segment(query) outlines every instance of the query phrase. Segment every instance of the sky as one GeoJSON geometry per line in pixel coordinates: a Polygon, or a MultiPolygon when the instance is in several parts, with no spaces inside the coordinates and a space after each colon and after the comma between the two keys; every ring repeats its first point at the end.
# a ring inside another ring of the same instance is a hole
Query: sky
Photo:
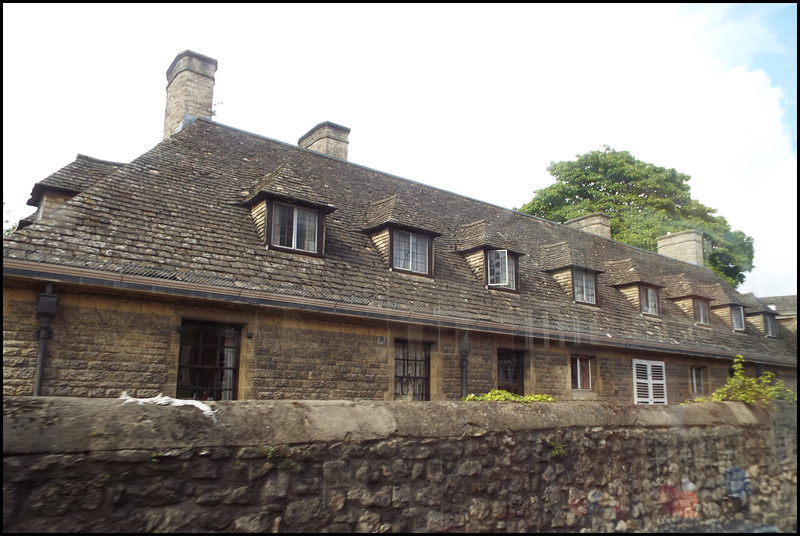
{"type": "Polygon", "coordinates": [[[217,59],[214,121],[293,145],[318,122],[329,121],[351,128],[348,161],[511,209],[531,201],[535,191],[555,183],[547,165],[608,147],[629,151],[637,159],[690,175],[691,195],[755,241],[754,269],[738,290],[765,296],[797,294],[797,4],[13,4],[3,3],[3,219],[13,222],[35,211],[25,204],[34,184],[73,161],[78,154],[127,163],[162,142],[167,68],[178,53],[188,49],[217,59]]]}

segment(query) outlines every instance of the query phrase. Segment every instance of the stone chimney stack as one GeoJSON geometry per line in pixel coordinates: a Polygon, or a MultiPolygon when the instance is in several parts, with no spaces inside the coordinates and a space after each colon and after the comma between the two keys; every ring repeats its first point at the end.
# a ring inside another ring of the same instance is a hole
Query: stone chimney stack
{"type": "Polygon", "coordinates": [[[586,215],[566,221],[565,225],[610,239],[611,237],[610,216],[600,212],[586,215]]]}
{"type": "Polygon", "coordinates": [[[168,139],[196,118],[210,118],[212,114],[213,92],[218,60],[187,50],[177,55],[167,71],[167,97],[164,128],[164,140],[168,139]]]}
{"type": "Polygon", "coordinates": [[[658,253],[670,257],[699,266],[704,266],[703,236],[701,232],[694,230],[690,230],[677,233],[665,235],[657,238],[658,253]]]}
{"type": "Polygon", "coordinates": [[[300,147],[308,149],[344,160],[347,160],[348,146],[348,137],[350,132],[349,128],[329,122],[323,122],[313,128],[299,139],[298,144],[300,147]]]}

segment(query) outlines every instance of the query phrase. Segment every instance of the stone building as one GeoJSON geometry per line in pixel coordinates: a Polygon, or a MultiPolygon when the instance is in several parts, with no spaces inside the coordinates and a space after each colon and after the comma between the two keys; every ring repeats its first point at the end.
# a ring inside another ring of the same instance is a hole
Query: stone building
{"type": "Polygon", "coordinates": [[[129,163],[106,162],[83,155],[34,186],[29,204],[38,208],[3,244],[4,394],[118,397],[123,390],[134,396],[166,395],[202,399],[389,399],[452,400],[497,388],[524,394],[547,393],[562,399],[675,404],[724,384],[735,354],[743,354],[752,372],[770,370],[796,390],[796,335],[776,320],[777,312],[753,297],[742,296],[703,266],[702,236],[691,230],[662,237],[657,254],[611,240],[608,215],[594,213],[559,225],[348,162],[348,128],[329,122],[319,123],[292,145],[223,125],[210,120],[216,60],[185,50],[169,67],[163,142],[129,163]]]}

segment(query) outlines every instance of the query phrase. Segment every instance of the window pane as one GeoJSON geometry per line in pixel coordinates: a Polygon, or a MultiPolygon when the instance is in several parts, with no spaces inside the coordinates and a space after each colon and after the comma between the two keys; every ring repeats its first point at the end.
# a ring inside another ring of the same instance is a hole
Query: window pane
{"type": "Polygon", "coordinates": [[[272,243],[284,247],[293,247],[293,236],[294,216],[292,207],[275,203],[274,207],[273,226],[273,234],[272,243]]]}
{"type": "Polygon", "coordinates": [[[734,306],[731,308],[732,318],[732,324],[734,330],[744,330],[745,326],[744,321],[743,308],[739,306],[734,306]]]}
{"type": "Polygon", "coordinates": [[[707,325],[709,322],[709,313],[708,304],[705,300],[695,299],[694,302],[694,319],[696,323],[707,325]]]}
{"type": "Polygon", "coordinates": [[[692,390],[694,394],[703,394],[703,367],[692,367],[692,390]]]}
{"type": "Polygon", "coordinates": [[[771,315],[767,314],[764,315],[765,329],[765,335],[773,337],[777,336],[777,327],[775,318],[771,315]]]}
{"type": "Polygon", "coordinates": [[[423,343],[410,343],[406,341],[395,341],[395,399],[429,400],[430,396],[429,390],[430,376],[430,345],[423,343]]]}
{"type": "Polygon", "coordinates": [[[488,284],[504,286],[508,284],[507,257],[507,251],[503,250],[493,250],[488,252],[488,257],[487,261],[488,269],[488,284]]]}
{"type": "Polygon", "coordinates": [[[315,211],[296,208],[297,218],[297,233],[296,248],[301,250],[310,251],[317,251],[317,246],[316,242],[317,236],[317,215],[315,211]]]}
{"type": "Polygon", "coordinates": [[[595,286],[594,273],[586,270],[575,268],[573,272],[574,300],[581,302],[589,303],[593,304],[596,303],[595,286]]]}
{"type": "Polygon", "coordinates": [[[584,272],[584,278],[586,291],[585,294],[586,294],[585,299],[587,303],[596,303],[595,290],[594,274],[589,272],[584,272]]]}
{"type": "Polygon", "coordinates": [[[524,395],[523,374],[523,356],[524,352],[518,351],[502,350],[498,352],[498,389],[507,391],[515,394],[524,395]]]}
{"type": "Polygon", "coordinates": [[[410,233],[398,231],[394,231],[393,267],[400,269],[404,269],[408,270],[411,266],[410,259],[411,246],[410,245],[411,237],[410,233]]]}
{"type": "Polygon", "coordinates": [[[658,315],[657,296],[657,292],[654,288],[648,287],[643,287],[640,294],[641,304],[641,309],[642,313],[654,315],[658,315]]]}
{"type": "Polygon", "coordinates": [[[411,270],[420,273],[428,273],[428,238],[420,235],[411,235],[413,248],[412,255],[412,263],[411,270]]]}
{"type": "Polygon", "coordinates": [[[571,357],[571,367],[572,389],[591,389],[591,358],[587,357],[571,357]]]}
{"type": "Polygon", "coordinates": [[[236,398],[240,333],[240,328],[218,324],[188,321],[184,321],[182,327],[178,373],[177,397],[200,400],[232,400],[236,398]]]}
{"type": "Polygon", "coordinates": [[[517,258],[514,256],[510,256],[507,261],[507,267],[508,281],[506,286],[509,288],[514,289],[516,288],[516,266],[517,258]]]}
{"type": "Polygon", "coordinates": [[[581,302],[585,301],[584,292],[584,281],[583,272],[576,269],[573,272],[574,299],[581,302]]]}

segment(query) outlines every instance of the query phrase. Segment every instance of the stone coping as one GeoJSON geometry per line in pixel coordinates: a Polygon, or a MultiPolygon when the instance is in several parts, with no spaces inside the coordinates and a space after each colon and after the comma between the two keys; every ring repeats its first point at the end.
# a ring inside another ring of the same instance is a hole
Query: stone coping
{"type": "MultiPolygon", "coordinates": [[[[213,419],[198,407],[163,405],[113,399],[55,397],[8,397],[3,398],[3,455],[84,452],[103,450],[199,447],[229,447],[347,441],[359,442],[397,437],[436,438],[471,436],[529,430],[561,429],[573,427],[652,428],[678,429],[729,426],[769,426],[776,412],[739,403],[725,402],[669,406],[615,405],[598,403],[564,402],[523,404],[510,402],[294,401],[289,400],[209,402],[208,406],[215,411],[213,419]]],[[[797,414],[795,404],[786,408],[797,414]]]]}

